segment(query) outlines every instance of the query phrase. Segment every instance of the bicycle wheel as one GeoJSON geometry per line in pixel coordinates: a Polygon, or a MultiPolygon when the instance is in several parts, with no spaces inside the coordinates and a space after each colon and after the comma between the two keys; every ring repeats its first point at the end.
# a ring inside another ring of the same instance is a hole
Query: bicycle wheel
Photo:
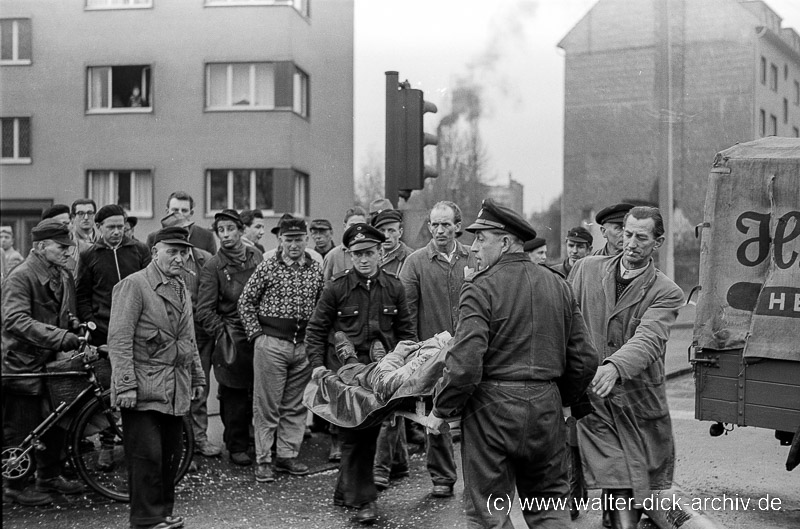
{"type": "MultiPolygon", "coordinates": [[[[90,400],[81,410],[71,428],[70,451],[78,473],[89,486],[102,495],[116,501],[129,502],[128,471],[122,441],[123,433],[121,415],[119,411],[110,407],[110,392],[106,391],[103,396],[103,406],[95,399],[90,400]]],[[[176,478],[176,484],[184,477],[190,465],[193,453],[194,440],[190,422],[185,420],[182,453],[176,478]]]]}

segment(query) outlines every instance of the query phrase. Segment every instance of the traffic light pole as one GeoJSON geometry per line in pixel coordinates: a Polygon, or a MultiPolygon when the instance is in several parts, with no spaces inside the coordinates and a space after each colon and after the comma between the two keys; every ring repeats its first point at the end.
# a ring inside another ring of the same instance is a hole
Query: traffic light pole
{"type": "Polygon", "coordinates": [[[399,208],[399,184],[405,161],[405,122],[404,117],[398,115],[401,107],[401,98],[398,71],[386,71],[386,127],[385,150],[385,195],[395,206],[399,208]]]}

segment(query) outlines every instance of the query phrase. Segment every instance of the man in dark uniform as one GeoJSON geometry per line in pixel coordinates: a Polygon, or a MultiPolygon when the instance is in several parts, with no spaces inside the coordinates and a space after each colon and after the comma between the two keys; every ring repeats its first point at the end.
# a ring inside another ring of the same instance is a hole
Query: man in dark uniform
{"type": "MultiPolygon", "coordinates": [[[[533,264],[523,250],[523,242],[536,237],[534,229],[515,212],[486,199],[476,221],[465,229],[477,235],[470,250],[476,254],[479,271],[465,282],[461,292],[458,325],[442,377],[436,387],[433,410],[427,419],[428,427],[436,431],[445,419],[462,418],[462,462],[465,485],[465,505],[469,526],[505,527],[509,524],[506,501],[513,496],[514,482],[521,501],[541,500],[566,501],[568,491],[565,441],[566,431],[561,404],[568,405],[585,392],[597,369],[596,354],[580,311],[566,282],[547,268],[533,264]]],[[[522,509],[528,526],[569,527],[569,509],[534,507],[522,509]]]]}
{"type": "Polygon", "coordinates": [[[623,246],[623,219],[630,209],[634,207],[631,203],[619,203],[605,208],[596,214],[595,220],[600,229],[603,236],[607,241],[605,245],[592,253],[591,255],[612,256],[619,254],[622,250],[623,246]]]}
{"type": "MultiPolygon", "coordinates": [[[[412,321],[406,304],[403,286],[397,278],[379,268],[382,251],[381,245],[386,240],[381,232],[363,222],[349,227],[343,236],[343,243],[352,258],[353,268],[336,275],[325,288],[307,326],[306,337],[307,352],[313,371],[312,377],[318,378],[325,370],[324,362],[330,337],[340,330],[352,344],[358,361],[367,364],[373,361],[377,350],[390,351],[401,340],[416,340],[412,321]]],[[[377,497],[377,490],[373,480],[373,465],[376,449],[376,442],[380,429],[380,425],[362,429],[339,428],[339,435],[342,445],[341,465],[334,497],[334,504],[358,508],[356,522],[371,523],[376,520],[375,501],[377,497]]]]}

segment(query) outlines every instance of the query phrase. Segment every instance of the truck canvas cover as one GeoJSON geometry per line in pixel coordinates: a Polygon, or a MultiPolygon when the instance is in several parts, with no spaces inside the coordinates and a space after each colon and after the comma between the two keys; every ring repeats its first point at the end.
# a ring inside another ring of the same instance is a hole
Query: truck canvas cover
{"type": "Polygon", "coordinates": [[[745,361],[766,358],[800,362],[800,139],[770,137],[734,146],[717,154],[709,179],[701,244],[700,283],[702,289],[698,304],[694,335],[698,348],[719,350],[742,349],[745,361]]]}

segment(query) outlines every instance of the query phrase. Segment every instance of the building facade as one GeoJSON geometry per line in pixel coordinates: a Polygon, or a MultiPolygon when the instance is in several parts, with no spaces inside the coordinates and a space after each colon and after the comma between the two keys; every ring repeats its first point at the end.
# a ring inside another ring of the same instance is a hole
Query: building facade
{"type": "Polygon", "coordinates": [[[23,0],[0,0],[2,156],[0,160],[0,212],[2,223],[14,226],[23,250],[43,207],[89,196],[100,205],[117,202],[139,219],[139,237],[159,227],[169,193],[183,189],[195,198],[195,222],[209,227],[215,212],[225,208],[263,210],[273,225],[284,211],[306,216],[336,218],[353,203],[353,0],[79,0],[68,2],[31,2],[23,0]]]}
{"type": "Polygon", "coordinates": [[[568,227],[585,224],[602,243],[599,227],[593,225],[595,213],[607,205],[623,201],[665,205],[671,192],[674,210],[668,230],[672,231],[676,280],[685,287],[696,283],[699,245],[694,238],[693,227],[702,221],[707,179],[715,153],[732,145],[767,135],[800,137],[800,37],[795,30],[782,27],[781,18],[762,1],[730,0],[600,0],[558,44],[565,51],[565,111],[564,190],[562,198],[562,241],[568,227]]]}

